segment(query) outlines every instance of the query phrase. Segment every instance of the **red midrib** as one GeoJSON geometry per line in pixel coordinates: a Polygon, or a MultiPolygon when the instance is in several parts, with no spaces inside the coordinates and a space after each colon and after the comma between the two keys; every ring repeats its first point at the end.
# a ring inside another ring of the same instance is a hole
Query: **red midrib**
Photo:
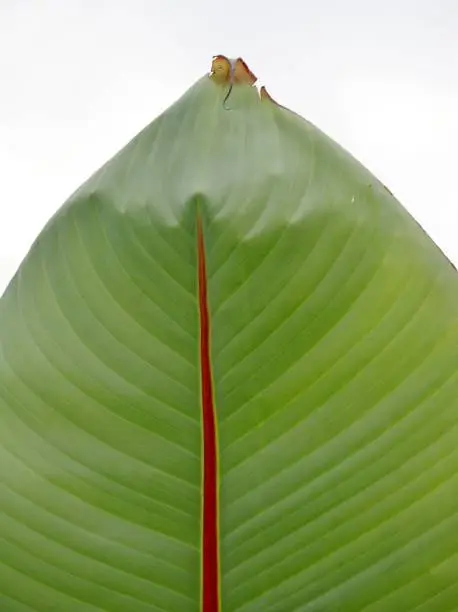
{"type": "Polygon", "coordinates": [[[219,552],[218,529],[218,464],[217,431],[213,392],[212,373],[210,355],[210,328],[208,308],[205,247],[201,219],[197,218],[197,240],[198,262],[199,296],[200,330],[201,383],[202,405],[203,445],[203,498],[202,521],[202,612],[220,612],[219,583],[219,552]]]}

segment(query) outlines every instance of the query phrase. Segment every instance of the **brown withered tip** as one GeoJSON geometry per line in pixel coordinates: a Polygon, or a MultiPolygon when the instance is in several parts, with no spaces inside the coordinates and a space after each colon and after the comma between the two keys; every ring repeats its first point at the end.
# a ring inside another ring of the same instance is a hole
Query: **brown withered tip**
{"type": "Polygon", "coordinates": [[[210,76],[214,81],[222,84],[229,82],[231,73],[231,65],[230,60],[226,57],[222,55],[217,55],[213,57],[211,67],[210,76]]]}
{"type": "Polygon", "coordinates": [[[265,87],[266,86],[262,86],[260,89],[260,96],[261,100],[266,100],[278,105],[278,103],[274,100],[265,87]]]}
{"type": "MultiPolygon", "coordinates": [[[[294,112],[282,105],[270,95],[270,94],[264,86],[263,85],[260,89],[260,97],[261,101],[267,101],[273,104],[282,109],[284,109],[290,112],[294,112]]],[[[297,116],[297,113],[293,113],[296,114],[297,116]]]]}
{"type": "Polygon", "coordinates": [[[247,84],[251,86],[257,81],[257,77],[254,74],[249,68],[245,61],[241,58],[237,58],[234,69],[234,83],[243,83],[247,84]]]}
{"type": "Polygon", "coordinates": [[[247,84],[251,86],[256,82],[257,78],[242,58],[239,58],[232,60],[223,55],[215,55],[212,60],[210,76],[215,82],[222,84],[231,84],[235,83],[240,84],[247,84]]]}

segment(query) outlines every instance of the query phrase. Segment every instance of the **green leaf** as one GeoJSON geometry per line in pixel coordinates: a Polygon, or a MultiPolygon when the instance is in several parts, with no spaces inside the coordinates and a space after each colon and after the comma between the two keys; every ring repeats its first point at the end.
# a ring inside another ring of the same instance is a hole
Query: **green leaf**
{"type": "Polygon", "coordinates": [[[201,609],[202,519],[202,424],[196,217],[202,218],[206,257],[214,397],[218,426],[220,485],[221,612],[358,612],[440,612],[455,609],[458,592],[458,284],[455,272],[444,256],[378,180],[314,126],[243,84],[234,86],[225,109],[226,89],[205,76],[73,194],[42,232],[0,301],[0,609],[7,611],[193,612],[201,609]]]}

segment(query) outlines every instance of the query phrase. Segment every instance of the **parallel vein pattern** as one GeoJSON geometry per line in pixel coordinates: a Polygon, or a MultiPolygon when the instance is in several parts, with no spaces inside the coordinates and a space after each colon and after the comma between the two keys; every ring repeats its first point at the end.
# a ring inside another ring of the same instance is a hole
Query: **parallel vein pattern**
{"type": "MultiPolygon", "coordinates": [[[[277,109],[271,115],[283,136],[268,149],[272,159],[287,160],[291,172],[266,196],[240,202],[240,213],[233,211],[230,226],[218,220],[222,213],[216,211],[208,227],[209,296],[212,313],[213,353],[221,451],[221,532],[222,598],[226,610],[241,612],[346,611],[408,611],[431,599],[431,609],[448,610],[458,569],[454,533],[458,512],[458,453],[458,294],[455,275],[445,259],[374,180],[351,160],[342,161],[342,152],[305,122],[295,127],[303,132],[301,146],[291,153],[292,143],[299,138],[287,126],[287,112],[277,109]],[[249,207],[257,219],[242,214],[249,207]],[[347,164],[347,177],[338,165],[347,164]]],[[[248,150],[237,161],[250,167],[253,150],[248,150]]]]}
{"type": "Polygon", "coordinates": [[[0,606],[7,611],[16,609],[49,610],[50,601],[59,610],[149,611],[198,610],[200,546],[200,446],[199,371],[195,353],[198,331],[194,234],[181,229],[167,232],[122,216],[100,198],[93,197],[77,202],[38,242],[2,301],[2,323],[0,401],[0,500],[1,565],[0,570],[0,606]]]}
{"type": "Polygon", "coordinates": [[[230,113],[222,105],[224,90],[205,77],[83,185],[43,230],[0,303],[0,610],[7,612],[401,612],[450,612],[458,607],[458,284],[455,270],[377,179],[313,126],[240,83],[232,89],[230,113]]]}

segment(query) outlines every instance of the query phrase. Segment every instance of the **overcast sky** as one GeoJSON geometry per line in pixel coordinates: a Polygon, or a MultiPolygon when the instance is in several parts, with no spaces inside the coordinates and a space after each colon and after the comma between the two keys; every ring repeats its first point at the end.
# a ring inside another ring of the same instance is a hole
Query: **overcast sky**
{"type": "Polygon", "coordinates": [[[454,262],[458,265],[458,150],[458,0],[273,0],[270,9],[267,0],[0,0],[0,294],[44,224],[76,187],[209,69],[212,55],[242,56],[275,99],[309,119],[351,152],[389,187],[454,262]]]}

